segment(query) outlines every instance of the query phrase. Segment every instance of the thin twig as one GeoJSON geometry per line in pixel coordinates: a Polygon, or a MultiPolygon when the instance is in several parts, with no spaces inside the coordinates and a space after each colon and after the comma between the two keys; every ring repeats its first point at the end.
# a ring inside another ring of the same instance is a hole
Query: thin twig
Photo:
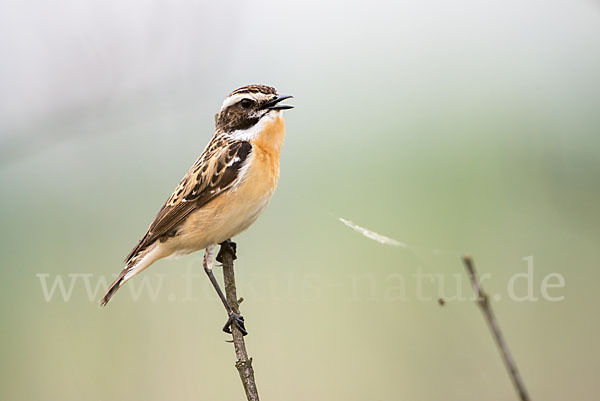
{"type": "Polygon", "coordinates": [[[529,401],[530,399],[525,387],[524,383],[518,371],[514,360],[511,355],[503,336],[490,304],[488,295],[483,290],[480,285],[477,273],[470,255],[467,254],[463,256],[463,262],[469,275],[473,289],[477,296],[477,302],[483,314],[492,333],[505,365],[508,371],[513,384],[519,396],[521,401],[529,401]]]}
{"type": "MultiPolygon", "coordinates": [[[[235,364],[240,376],[246,395],[248,401],[259,401],[252,364],[252,358],[248,357],[243,334],[236,325],[232,324],[231,327],[236,356],[237,360],[235,364]]],[[[230,241],[228,246],[221,245],[219,253],[221,257],[223,268],[224,283],[227,301],[235,313],[239,314],[239,303],[237,297],[233,261],[235,257],[235,244],[230,241]]]]}

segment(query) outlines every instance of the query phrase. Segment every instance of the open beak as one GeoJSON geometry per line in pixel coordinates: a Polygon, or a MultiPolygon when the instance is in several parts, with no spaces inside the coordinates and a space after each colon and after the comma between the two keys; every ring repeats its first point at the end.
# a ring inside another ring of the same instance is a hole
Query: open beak
{"type": "Polygon", "coordinates": [[[282,101],[294,97],[291,95],[278,95],[278,96],[264,104],[261,108],[262,109],[277,110],[284,110],[293,108],[295,106],[287,105],[282,105],[278,104],[282,101]]]}

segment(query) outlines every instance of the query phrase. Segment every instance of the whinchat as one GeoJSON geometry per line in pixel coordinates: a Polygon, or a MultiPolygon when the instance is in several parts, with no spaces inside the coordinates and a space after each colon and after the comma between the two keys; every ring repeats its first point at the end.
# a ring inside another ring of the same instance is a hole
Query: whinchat
{"type": "Polygon", "coordinates": [[[285,129],[282,111],[294,107],[279,103],[291,97],[279,95],[275,88],[262,85],[248,85],[232,92],[224,101],[216,118],[216,128],[212,139],[162,207],[146,233],[125,260],[125,267],[100,301],[103,307],[124,283],[162,258],[183,255],[205,249],[203,266],[230,316],[223,331],[230,332],[230,325],[235,324],[245,333],[243,318],[235,314],[227,302],[212,272],[214,250],[216,246],[245,230],[257,219],[268,203],[277,185],[279,174],[279,157],[285,134],[285,129]]]}

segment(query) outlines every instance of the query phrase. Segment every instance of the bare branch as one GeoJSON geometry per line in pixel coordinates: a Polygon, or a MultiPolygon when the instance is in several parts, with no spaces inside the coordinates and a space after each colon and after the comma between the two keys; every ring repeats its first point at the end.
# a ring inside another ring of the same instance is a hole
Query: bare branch
{"type": "MultiPolygon", "coordinates": [[[[246,395],[248,401],[259,401],[252,364],[252,358],[248,357],[243,334],[234,323],[231,327],[236,356],[237,360],[235,364],[241,379],[246,395]]],[[[238,301],[237,297],[233,262],[235,258],[235,244],[231,242],[222,244],[219,253],[223,266],[223,272],[225,289],[227,301],[235,313],[239,314],[239,304],[242,300],[238,301]]]]}
{"type": "Polygon", "coordinates": [[[503,336],[490,304],[488,295],[483,290],[480,285],[477,273],[470,255],[467,254],[463,256],[463,262],[469,275],[473,289],[477,296],[477,302],[484,316],[491,331],[514,386],[519,396],[521,401],[529,401],[530,399],[525,387],[524,383],[518,371],[514,360],[511,355],[503,336]]]}

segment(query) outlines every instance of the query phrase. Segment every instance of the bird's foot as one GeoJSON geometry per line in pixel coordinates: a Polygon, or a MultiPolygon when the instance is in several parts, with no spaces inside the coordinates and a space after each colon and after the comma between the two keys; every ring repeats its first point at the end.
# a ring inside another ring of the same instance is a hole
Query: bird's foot
{"type": "Polygon", "coordinates": [[[218,253],[216,257],[216,260],[221,263],[223,263],[223,253],[228,252],[226,253],[231,253],[233,261],[237,259],[236,252],[237,248],[237,244],[229,239],[219,244],[220,248],[218,253]]]}
{"type": "Polygon", "coordinates": [[[242,334],[244,336],[248,334],[247,330],[245,328],[245,324],[243,316],[240,315],[236,313],[232,312],[229,316],[229,317],[224,327],[223,326],[223,331],[229,334],[233,333],[232,332],[231,329],[232,325],[238,328],[242,334]]]}

